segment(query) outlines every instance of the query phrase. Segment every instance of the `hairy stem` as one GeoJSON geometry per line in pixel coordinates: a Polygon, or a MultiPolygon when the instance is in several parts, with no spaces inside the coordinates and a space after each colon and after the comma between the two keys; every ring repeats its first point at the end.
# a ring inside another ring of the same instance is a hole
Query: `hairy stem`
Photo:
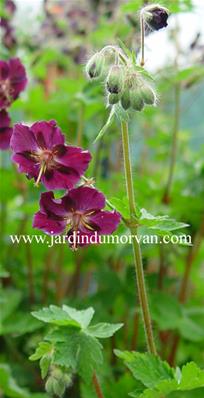
{"type": "Polygon", "coordinates": [[[144,55],[145,49],[144,43],[145,37],[145,25],[143,15],[141,15],[140,18],[140,22],[141,38],[141,58],[140,65],[143,67],[145,64],[145,53],[144,55]]]}
{"type": "Polygon", "coordinates": [[[84,104],[82,104],[84,103],[80,104],[79,113],[78,121],[77,138],[77,144],[78,146],[82,146],[82,140],[84,125],[84,104]]]}
{"type": "Polygon", "coordinates": [[[97,397],[100,398],[104,398],[103,392],[102,392],[100,384],[96,374],[95,372],[93,375],[92,381],[96,392],[97,397]]]}
{"type": "MultiPolygon", "coordinates": [[[[134,261],[137,282],[137,286],[140,304],[142,311],[143,318],[148,350],[152,353],[156,355],[157,354],[155,345],[154,340],[151,321],[146,289],[144,275],[140,246],[137,239],[133,239],[132,244],[133,245],[134,261]]],[[[129,203],[130,217],[130,224],[129,228],[132,235],[137,235],[136,218],[136,212],[134,192],[133,186],[132,171],[130,156],[129,136],[128,131],[128,125],[126,122],[122,122],[121,127],[122,133],[123,149],[124,165],[126,182],[127,194],[129,203]]]]}

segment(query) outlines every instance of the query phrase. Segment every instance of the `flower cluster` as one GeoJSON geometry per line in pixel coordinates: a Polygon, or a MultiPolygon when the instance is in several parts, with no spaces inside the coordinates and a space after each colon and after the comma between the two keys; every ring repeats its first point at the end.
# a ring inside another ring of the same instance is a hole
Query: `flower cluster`
{"type": "Polygon", "coordinates": [[[12,58],[7,61],[0,60],[0,116],[1,114],[0,123],[0,149],[8,149],[12,132],[10,124],[10,118],[7,112],[7,108],[18,98],[20,94],[25,88],[27,81],[25,69],[21,62],[18,58],[12,58]]]}
{"type": "Polygon", "coordinates": [[[20,124],[15,125],[11,140],[11,148],[13,152],[13,161],[17,163],[20,172],[25,173],[30,178],[34,178],[36,186],[42,183],[48,190],[64,189],[69,190],[61,199],[55,199],[52,191],[46,192],[41,194],[40,205],[40,210],[34,217],[33,227],[41,230],[49,234],[59,234],[65,232],[71,247],[75,249],[80,246],[91,243],[91,237],[97,232],[98,235],[105,234],[111,234],[117,227],[120,221],[120,216],[117,212],[103,210],[105,206],[105,196],[96,189],[92,187],[82,185],[75,188],[74,187],[80,180],[87,168],[91,159],[89,151],[73,146],[65,144],[65,138],[54,120],[48,122],[44,121],[34,123],[31,127],[20,124]]]}
{"type": "Polygon", "coordinates": [[[102,79],[105,83],[106,91],[107,93],[108,105],[112,105],[119,104],[125,111],[131,109],[137,111],[141,111],[145,105],[155,105],[157,99],[155,91],[150,81],[137,65],[135,60],[128,57],[119,47],[113,46],[107,46],[100,51],[93,55],[87,64],[86,69],[87,74],[90,79],[102,79]]]}

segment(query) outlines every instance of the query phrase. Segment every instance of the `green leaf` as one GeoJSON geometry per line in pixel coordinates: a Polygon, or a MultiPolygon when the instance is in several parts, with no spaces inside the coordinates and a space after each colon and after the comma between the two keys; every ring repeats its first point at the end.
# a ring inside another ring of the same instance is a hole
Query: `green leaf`
{"type": "Polygon", "coordinates": [[[52,352],[53,348],[52,344],[49,342],[45,342],[43,341],[42,343],[41,341],[36,349],[35,353],[30,356],[28,360],[35,361],[41,358],[45,355],[50,354],[52,352]]]}
{"type": "Polygon", "coordinates": [[[70,318],[74,320],[80,324],[82,328],[86,328],[90,323],[93,317],[95,311],[94,310],[92,307],[87,308],[86,310],[82,310],[80,311],[66,305],[63,305],[62,308],[70,317],[70,318]]]}
{"type": "Polygon", "coordinates": [[[94,371],[97,371],[100,367],[103,361],[102,350],[102,346],[95,337],[89,336],[81,331],[79,332],[74,330],[69,332],[68,333],[66,341],[62,342],[55,342],[55,350],[53,360],[54,364],[63,366],[70,367],[82,377],[85,382],[90,382],[94,371]]]}
{"type": "Polygon", "coordinates": [[[118,38],[117,40],[119,44],[119,45],[123,51],[125,55],[129,58],[132,58],[132,53],[129,49],[123,42],[123,41],[118,38]]]}
{"type": "Polygon", "coordinates": [[[184,316],[180,321],[180,322],[178,326],[179,331],[183,338],[187,339],[188,340],[196,342],[203,341],[204,341],[204,330],[202,326],[198,324],[193,320],[188,317],[189,316],[184,316]]]}
{"type": "Polygon", "coordinates": [[[1,319],[2,321],[8,318],[16,309],[21,301],[22,295],[20,291],[10,289],[6,289],[6,290],[0,292],[1,304],[0,309],[1,315],[1,319]]]}
{"type": "Polygon", "coordinates": [[[26,392],[27,391],[23,389],[18,386],[15,380],[12,376],[10,369],[7,365],[3,364],[0,364],[0,393],[2,393],[3,391],[2,397],[17,398],[29,398],[30,394],[26,392]]]}
{"type": "Polygon", "coordinates": [[[2,323],[2,334],[12,334],[18,336],[22,335],[26,333],[30,333],[42,327],[42,324],[38,320],[33,318],[30,314],[26,314],[22,312],[17,312],[15,313],[14,313],[9,317],[2,323]]]}
{"type": "Polygon", "coordinates": [[[199,368],[193,361],[183,366],[182,371],[178,368],[174,369],[169,366],[165,361],[163,361],[158,357],[148,353],[142,354],[135,352],[120,351],[114,350],[117,356],[124,360],[125,364],[129,368],[136,380],[140,382],[139,388],[129,394],[135,398],[150,398],[167,397],[170,393],[178,391],[185,391],[194,390],[198,388],[204,387],[204,371],[199,368]]]}
{"type": "Polygon", "coordinates": [[[157,293],[152,293],[150,297],[151,299],[150,304],[151,308],[151,312],[153,320],[156,321],[159,326],[160,330],[169,330],[167,329],[173,330],[180,326],[181,319],[182,319],[184,315],[183,314],[182,308],[180,304],[176,298],[166,293],[162,292],[155,292],[157,293]]]}
{"type": "Polygon", "coordinates": [[[169,233],[169,232],[184,228],[189,226],[190,225],[180,222],[175,221],[177,220],[172,219],[167,216],[155,216],[149,213],[146,209],[142,208],[140,211],[140,215],[139,220],[140,226],[146,226],[151,229],[156,231],[162,235],[165,233],[169,233]]]}
{"type": "Polygon", "coordinates": [[[43,380],[47,375],[49,370],[49,368],[51,364],[51,355],[47,354],[49,355],[44,355],[40,360],[40,362],[41,376],[43,380]]]}
{"type": "Polygon", "coordinates": [[[80,323],[71,317],[68,313],[68,312],[61,308],[53,305],[51,305],[47,308],[43,308],[43,309],[38,311],[32,312],[32,315],[43,322],[61,326],[69,326],[67,325],[74,326],[79,328],[81,327],[80,323]]]}
{"type": "Polygon", "coordinates": [[[40,358],[40,363],[41,375],[43,379],[47,376],[48,372],[52,359],[53,349],[54,351],[53,346],[51,343],[42,341],[44,342],[40,342],[34,354],[32,354],[29,358],[29,360],[34,361],[39,360],[40,358]]]}
{"type": "Polygon", "coordinates": [[[100,131],[95,140],[94,141],[95,144],[99,139],[101,139],[113,122],[115,115],[115,110],[114,105],[111,109],[109,116],[107,120],[107,121],[103,127],[100,131]]]}
{"type": "Polygon", "coordinates": [[[120,329],[123,325],[122,323],[118,324],[100,323],[97,324],[92,326],[90,326],[87,328],[86,333],[97,338],[108,338],[114,335],[115,332],[120,329]]]}
{"type": "Polygon", "coordinates": [[[133,374],[133,376],[147,387],[151,388],[156,386],[160,381],[173,379],[174,375],[172,368],[165,362],[158,357],[148,353],[144,354],[135,352],[133,352],[114,350],[115,354],[120,358],[123,359],[126,365],[130,370],[133,374]]]}
{"type": "Polygon", "coordinates": [[[127,197],[123,197],[122,199],[114,197],[112,198],[111,198],[109,202],[110,202],[113,207],[126,219],[129,219],[130,217],[129,206],[127,197]]]}
{"type": "Polygon", "coordinates": [[[204,387],[204,371],[199,368],[194,362],[190,362],[188,363],[182,367],[181,380],[179,385],[178,390],[190,390],[195,389],[200,387],[204,387]]]}

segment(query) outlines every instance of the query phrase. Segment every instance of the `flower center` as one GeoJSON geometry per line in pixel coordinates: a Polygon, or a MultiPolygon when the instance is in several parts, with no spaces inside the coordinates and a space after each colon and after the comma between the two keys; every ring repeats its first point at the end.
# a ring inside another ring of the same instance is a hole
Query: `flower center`
{"type": "Polygon", "coordinates": [[[0,97],[4,98],[7,102],[8,105],[10,103],[11,95],[12,95],[10,83],[9,79],[5,79],[7,80],[0,81],[0,97]]]}
{"type": "Polygon", "coordinates": [[[40,168],[37,180],[36,181],[35,185],[38,186],[42,176],[46,171],[49,168],[53,165],[54,165],[53,159],[54,157],[52,151],[50,150],[44,149],[46,150],[41,150],[33,156],[38,160],[40,164],[40,168]]]}

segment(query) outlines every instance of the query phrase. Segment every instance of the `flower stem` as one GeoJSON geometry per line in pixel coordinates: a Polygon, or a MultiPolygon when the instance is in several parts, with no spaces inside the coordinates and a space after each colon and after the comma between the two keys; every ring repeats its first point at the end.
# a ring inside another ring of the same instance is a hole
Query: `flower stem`
{"type": "Polygon", "coordinates": [[[144,56],[145,49],[144,45],[145,35],[145,27],[143,15],[141,14],[140,18],[140,22],[141,38],[141,58],[140,65],[143,67],[145,64],[145,54],[144,56]]]}
{"type": "Polygon", "coordinates": [[[100,384],[96,374],[95,372],[93,375],[92,381],[96,392],[97,397],[100,398],[104,398],[103,392],[102,392],[100,384]]]}
{"type": "Polygon", "coordinates": [[[174,173],[175,168],[176,164],[177,149],[178,143],[178,136],[180,120],[180,103],[181,89],[180,84],[176,84],[175,89],[175,107],[174,122],[172,140],[171,152],[170,157],[169,172],[165,190],[164,195],[162,201],[167,204],[170,202],[170,196],[172,185],[174,173]]]}
{"type": "Polygon", "coordinates": [[[126,122],[122,122],[121,125],[123,146],[123,150],[124,164],[126,183],[127,193],[129,203],[130,217],[130,225],[129,227],[131,234],[136,237],[132,241],[134,257],[134,262],[136,274],[138,292],[140,304],[142,311],[143,318],[148,350],[152,353],[156,355],[157,354],[155,345],[154,340],[151,321],[146,289],[144,275],[140,246],[137,239],[137,228],[134,224],[137,222],[136,213],[135,199],[134,194],[132,174],[132,170],[130,156],[130,150],[128,129],[128,125],[126,122]]]}

